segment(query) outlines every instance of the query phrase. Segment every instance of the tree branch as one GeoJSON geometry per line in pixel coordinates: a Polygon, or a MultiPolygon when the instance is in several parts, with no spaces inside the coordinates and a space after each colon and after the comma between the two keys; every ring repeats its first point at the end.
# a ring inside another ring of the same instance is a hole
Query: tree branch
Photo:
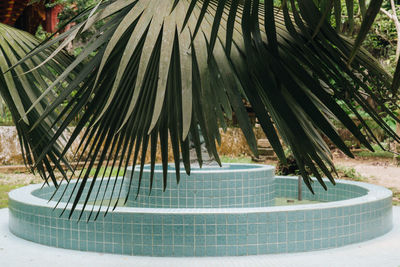
{"type": "Polygon", "coordinates": [[[396,58],[396,61],[398,61],[400,56],[400,24],[399,20],[397,16],[396,8],[394,0],[390,0],[392,12],[392,14],[388,11],[382,8],[380,10],[381,12],[391,19],[394,23],[396,28],[397,36],[396,58]]]}
{"type": "Polygon", "coordinates": [[[381,12],[391,19],[392,21],[393,19],[392,14],[390,13],[386,10],[382,8],[380,8],[380,12],[381,12]]]}
{"type": "Polygon", "coordinates": [[[400,23],[397,16],[396,8],[394,0],[390,0],[391,4],[392,12],[393,12],[392,19],[394,21],[397,33],[397,40],[396,57],[396,61],[398,61],[400,56],[400,23]]]}

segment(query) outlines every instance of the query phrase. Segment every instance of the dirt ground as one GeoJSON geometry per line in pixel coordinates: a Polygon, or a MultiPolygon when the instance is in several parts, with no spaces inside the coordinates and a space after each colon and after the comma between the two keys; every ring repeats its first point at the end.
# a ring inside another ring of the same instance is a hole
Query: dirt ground
{"type": "Polygon", "coordinates": [[[339,158],[335,158],[334,161],[336,165],[348,168],[353,168],[363,177],[367,178],[366,182],[383,186],[388,188],[392,188],[400,191],[400,168],[393,164],[393,160],[384,158],[369,158],[365,159],[361,158],[356,159],[346,158],[341,157],[339,158]]]}
{"type": "Polygon", "coordinates": [[[38,174],[36,177],[35,175],[28,173],[0,173],[0,185],[18,185],[33,184],[40,183],[43,181],[38,174]]]}

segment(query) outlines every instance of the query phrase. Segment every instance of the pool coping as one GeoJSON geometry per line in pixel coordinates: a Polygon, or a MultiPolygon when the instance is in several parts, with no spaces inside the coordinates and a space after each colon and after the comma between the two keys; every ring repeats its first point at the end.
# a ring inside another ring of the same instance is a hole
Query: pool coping
{"type": "MultiPolygon", "coordinates": [[[[209,165],[203,164],[202,168],[196,167],[194,169],[192,164],[191,169],[191,174],[197,174],[220,173],[230,173],[245,172],[268,171],[275,171],[275,167],[271,165],[258,164],[246,163],[222,163],[222,168],[218,165],[209,165]],[[245,169],[235,169],[225,168],[230,165],[235,166],[252,167],[245,169]],[[210,171],[211,167],[213,169],[210,171]]],[[[147,164],[144,167],[144,172],[150,172],[149,166],[151,165],[147,164]]],[[[184,166],[181,166],[180,171],[181,174],[186,174],[184,166]]],[[[161,170],[155,169],[153,173],[161,173],[163,172],[162,168],[161,170]]],[[[174,174],[177,172],[174,170],[167,170],[167,173],[174,174]]],[[[135,166],[135,171],[140,171],[140,166],[135,166]]],[[[127,167],[127,171],[132,171],[133,167],[127,167]]],[[[174,167],[175,165],[173,163],[169,163],[168,166],[174,167]]],[[[158,164],[155,166],[163,166],[158,164]]]]}

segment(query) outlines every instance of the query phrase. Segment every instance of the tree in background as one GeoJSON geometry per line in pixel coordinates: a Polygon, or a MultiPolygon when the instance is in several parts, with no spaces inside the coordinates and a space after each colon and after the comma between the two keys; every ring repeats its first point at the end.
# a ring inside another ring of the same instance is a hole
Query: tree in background
{"type": "MultiPolygon", "coordinates": [[[[395,29],[397,40],[395,47],[395,54],[394,59],[395,57],[395,62],[399,61],[400,55],[400,24],[398,16],[398,6],[396,6],[396,4],[394,0],[388,0],[390,1],[389,10],[382,8],[379,10],[385,15],[386,15],[395,26],[395,29]]],[[[396,123],[396,132],[399,136],[400,134],[400,123],[396,123]]],[[[395,156],[395,160],[397,161],[397,164],[400,164],[400,158],[399,156],[395,156]]],[[[396,147],[396,152],[400,153],[400,146],[398,143],[396,147]]],[[[397,117],[400,118],[400,115],[397,117]]]]}

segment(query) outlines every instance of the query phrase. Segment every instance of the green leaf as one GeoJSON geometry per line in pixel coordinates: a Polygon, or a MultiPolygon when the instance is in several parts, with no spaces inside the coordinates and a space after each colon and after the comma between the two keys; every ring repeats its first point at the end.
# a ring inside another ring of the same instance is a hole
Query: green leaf
{"type": "Polygon", "coordinates": [[[367,10],[360,29],[354,44],[354,46],[348,60],[348,65],[350,65],[354,59],[357,53],[368,33],[381,7],[383,0],[374,0],[376,1],[371,1],[367,10]]]}

